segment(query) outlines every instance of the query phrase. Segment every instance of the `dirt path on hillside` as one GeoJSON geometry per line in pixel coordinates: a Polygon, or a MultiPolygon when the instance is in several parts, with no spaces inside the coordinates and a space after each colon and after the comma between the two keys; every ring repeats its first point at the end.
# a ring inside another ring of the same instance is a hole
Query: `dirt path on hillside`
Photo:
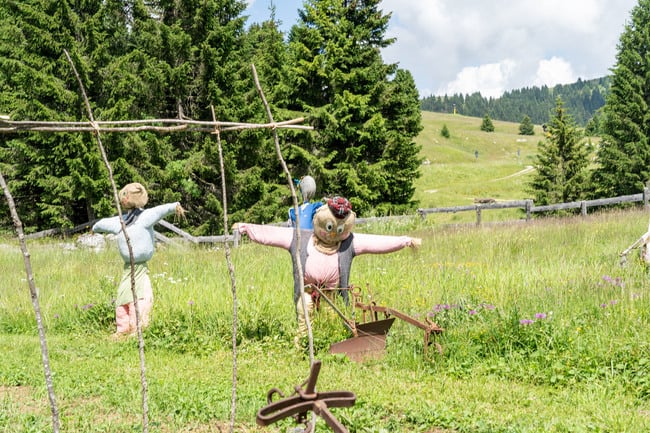
{"type": "Polygon", "coordinates": [[[529,165],[530,166],[527,166],[522,170],[513,174],[501,178],[495,179],[491,180],[493,181],[498,181],[507,179],[523,175],[531,172],[534,171],[534,167],[529,165]]]}

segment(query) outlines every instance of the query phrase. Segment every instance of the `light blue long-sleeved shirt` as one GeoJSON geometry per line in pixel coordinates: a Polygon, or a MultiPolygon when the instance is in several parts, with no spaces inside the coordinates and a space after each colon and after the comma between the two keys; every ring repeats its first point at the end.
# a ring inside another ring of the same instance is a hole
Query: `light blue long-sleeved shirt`
{"type": "MultiPolygon", "coordinates": [[[[160,205],[155,207],[142,210],[135,221],[126,228],[132,246],[135,263],[141,263],[149,261],[153,255],[155,242],[153,228],[156,223],[167,216],[175,212],[176,208],[179,202],[160,205]]],[[[117,240],[119,252],[125,263],[130,263],[130,257],[125,237],[122,233],[122,228],[120,217],[116,216],[99,220],[92,227],[92,232],[118,234],[117,240]]],[[[124,218],[128,214],[124,214],[124,218]]]]}

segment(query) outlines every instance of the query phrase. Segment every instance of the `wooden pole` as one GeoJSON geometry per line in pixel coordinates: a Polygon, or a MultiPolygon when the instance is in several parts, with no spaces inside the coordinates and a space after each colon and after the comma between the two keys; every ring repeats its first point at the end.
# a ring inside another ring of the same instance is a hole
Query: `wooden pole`
{"type": "MultiPolygon", "coordinates": [[[[148,433],[148,400],[145,357],[144,350],[144,342],[137,295],[135,285],[135,266],[133,248],[129,237],[126,230],[126,226],[123,218],[120,218],[122,228],[122,232],[125,238],[129,253],[131,269],[131,290],[134,301],[139,346],[142,400],[143,418],[143,433],[148,433]]],[[[96,125],[90,104],[82,82],[74,64],[67,50],[64,50],[65,54],[78,82],[84,101],[87,113],[91,124],[95,129],[95,135],[97,139],[99,149],[108,172],[113,191],[117,212],[120,217],[122,214],[117,188],[113,176],[112,168],[108,160],[101,138],[100,132],[96,125]]]]}
{"type": "Polygon", "coordinates": [[[1,172],[0,173],[0,185],[3,190],[9,206],[10,211],[19,240],[21,249],[23,256],[32,303],[36,318],[41,348],[41,353],[45,376],[46,383],[52,416],[53,433],[58,433],[60,429],[59,413],[54,391],[45,332],[43,325],[38,296],[31,265],[30,254],[27,247],[22,227],[22,223],[18,215],[13,198],[1,172]]]}

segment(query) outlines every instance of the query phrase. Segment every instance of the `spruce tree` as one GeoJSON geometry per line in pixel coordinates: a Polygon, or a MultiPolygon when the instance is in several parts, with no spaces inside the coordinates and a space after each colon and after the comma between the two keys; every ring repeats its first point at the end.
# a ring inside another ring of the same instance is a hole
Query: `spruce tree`
{"type": "Polygon", "coordinates": [[[585,199],[588,182],[588,177],[589,149],[582,141],[583,136],[576,126],[572,116],[568,114],[561,99],[557,98],[554,114],[548,126],[547,139],[538,143],[538,150],[534,164],[536,172],[528,186],[528,191],[532,194],[534,202],[539,205],[562,203],[585,199]]]}
{"type": "Polygon", "coordinates": [[[419,97],[410,72],[398,69],[396,64],[384,64],[379,51],[394,41],[385,37],[390,15],[384,15],[379,8],[380,0],[353,2],[338,0],[308,0],[301,11],[298,24],[292,27],[289,36],[290,69],[286,78],[292,91],[286,98],[286,108],[308,113],[317,132],[304,137],[303,147],[318,149],[311,166],[321,174],[317,177],[325,194],[348,195],[358,213],[363,214],[371,211],[382,214],[413,209],[414,180],[419,176],[419,148],[413,140],[422,128],[419,107],[419,97]]]}
{"type": "Polygon", "coordinates": [[[494,132],[495,129],[492,121],[488,113],[487,115],[487,112],[483,118],[480,128],[481,131],[488,132],[494,132]]]}
{"type": "Polygon", "coordinates": [[[519,126],[519,135],[534,135],[534,127],[530,118],[528,115],[524,115],[524,116],[519,126]]]}
{"type": "Polygon", "coordinates": [[[620,37],[615,65],[612,70],[611,88],[603,108],[603,118],[600,126],[602,139],[597,155],[597,166],[593,174],[594,196],[599,197],[607,197],[639,193],[650,179],[650,125],[648,121],[650,97],[650,31],[650,0],[639,0],[639,4],[632,9],[631,18],[620,37]]]}
{"type": "MultiPolygon", "coordinates": [[[[75,10],[69,0],[7,0],[0,3],[0,114],[7,115],[14,120],[69,121],[86,120],[77,82],[63,50],[70,53],[81,76],[88,80],[89,57],[81,54],[95,42],[92,26],[83,24],[97,12],[97,5],[87,2],[75,10]]],[[[10,190],[15,198],[18,212],[27,232],[42,228],[69,227],[94,218],[93,202],[103,185],[97,182],[102,168],[93,137],[88,134],[73,134],[30,133],[0,137],[0,157],[10,190]]]]}

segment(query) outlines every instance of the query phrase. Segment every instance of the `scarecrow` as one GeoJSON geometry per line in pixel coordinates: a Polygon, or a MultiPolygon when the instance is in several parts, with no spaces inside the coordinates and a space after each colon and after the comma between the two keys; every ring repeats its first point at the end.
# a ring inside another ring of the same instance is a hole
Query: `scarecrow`
{"type": "MultiPolygon", "coordinates": [[[[298,187],[300,190],[303,200],[303,204],[298,207],[300,229],[313,230],[313,217],[316,212],[322,205],[322,201],[311,202],[316,193],[316,184],[314,178],[310,176],[304,176],[298,183],[298,187]]],[[[296,216],[294,207],[289,208],[289,215],[291,226],[296,228],[296,216]]]]}
{"type": "Polygon", "coordinates": [[[120,216],[116,216],[102,219],[93,224],[92,231],[99,233],[108,233],[118,235],[117,242],[119,252],[124,262],[122,277],[117,290],[116,305],[116,329],[115,338],[124,335],[133,335],[137,330],[136,316],[133,296],[131,288],[131,258],[125,236],[123,235],[120,217],[124,221],[133,252],[135,288],[138,299],[138,305],[142,327],[148,326],[153,305],[153,291],[149,276],[147,263],[153,256],[155,244],[153,226],[163,218],[174,213],[178,216],[184,216],[184,210],[178,202],[165,204],[147,209],[143,209],[148,201],[148,194],[144,186],[139,183],[129,183],[118,193],[122,209],[129,211],[120,216]]]}
{"type": "Polygon", "coordinates": [[[243,223],[236,224],[235,228],[255,242],[260,244],[282,248],[290,252],[293,264],[294,286],[294,303],[296,307],[298,330],[295,343],[298,347],[301,338],[305,336],[307,329],[304,311],[311,315],[318,293],[315,287],[328,294],[338,290],[347,305],[349,303],[348,294],[349,280],[352,261],[355,256],[363,254],[379,254],[393,252],[407,247],[416,248],[421,244],[421,239],[404,236],[393,236],[352,233],[356,216],[349,201],[345,198],[336,196],[330,199],[316,211],[313,220],[313,231],[301,231],[300,260],[303,272],[303,289],[302,294],[296,258],[297,244],[293,228],[243,223]]]}

